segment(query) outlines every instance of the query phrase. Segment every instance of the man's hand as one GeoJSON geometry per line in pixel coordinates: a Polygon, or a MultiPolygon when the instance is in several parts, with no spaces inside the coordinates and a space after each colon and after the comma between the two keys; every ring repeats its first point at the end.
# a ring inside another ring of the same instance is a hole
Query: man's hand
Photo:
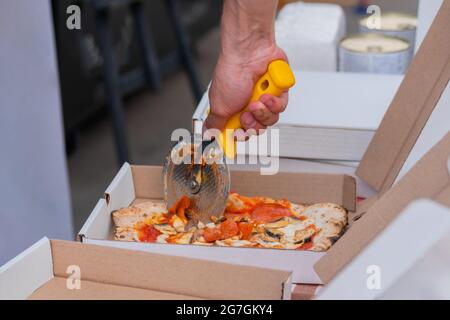
{"type": "MultiPolygon", "coordinates": [[[[286,56],[282,50],[276,46],[274,39],[274,19],[277,1],[243,0],[225,0],[224,13],[222,21],[222,50],[215,71],[209,95],[211,110],[206,122],[206,128],[216,128],[222,130],[230,117],[244,109],[251,97],[255,84],[266,71],[269,64],[275,60],[287,60],[286,56]]],[[[280,97],[269,95],[263,95],[258,102],[248,104],[248,112],[243,113],[241,117],[241,124],[245,130],[254,129],[258,131],[275,124],[279,118],[279,114],[284,111],[288,102],[288,93],[284,92],[280,97]]]]}

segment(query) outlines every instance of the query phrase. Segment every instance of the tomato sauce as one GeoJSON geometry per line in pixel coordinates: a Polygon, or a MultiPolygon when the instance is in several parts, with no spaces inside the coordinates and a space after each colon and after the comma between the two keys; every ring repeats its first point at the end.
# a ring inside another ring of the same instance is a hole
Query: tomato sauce
{"type": "Polygon", "coordinates": [[[136,228],[138,236],[139,241],[144,242],[156,242],[158,236],[162,234],[161,232],[156,229],[153,225],[143,224],[136,228]]]}

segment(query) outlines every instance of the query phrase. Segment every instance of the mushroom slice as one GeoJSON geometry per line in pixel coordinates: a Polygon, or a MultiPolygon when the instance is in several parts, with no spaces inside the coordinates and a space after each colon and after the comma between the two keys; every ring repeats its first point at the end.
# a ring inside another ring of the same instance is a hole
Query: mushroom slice
{"type": "Polygon", "coordinates": [[[187,232],[189,233],[181,233],[171,237],[170,238],[168,242],[170,243],[181,244],[190,244],[193,238],[193,233],[191,232],[187,232]]]}
{"type": "Polygon", "coordinates": [[[284,217],[274,222],[264,224],[263,227],[267,229],[273,229],[282,228],[286,226],[290,223],[290,219],[284,217]]]}
{"type": "Polygon", "coordinates": [[[306,229],[296,231],[294,236],[293,239],[296,244],[303,243],[309,238],[311,238],[315,233],[317,231],[312,228],[308,228],[306,229]]]}
{"type": "Polygon", "coordinates": [[[260,245],[265,248],[270,248],[283,249],[283,245],[276,241],[267,241],[264,239],[263,239],[261,235],[258,235],[254,237],[254,241],[260,245]]]}
{"type": "Polygon", "coordinates": [[[161,224],[159,225],[153,225],[153,227],[159,231],[164,234],[171,235],[176,235],[177,233],[177,232],[173,227],[168,224],[161,224]]]}

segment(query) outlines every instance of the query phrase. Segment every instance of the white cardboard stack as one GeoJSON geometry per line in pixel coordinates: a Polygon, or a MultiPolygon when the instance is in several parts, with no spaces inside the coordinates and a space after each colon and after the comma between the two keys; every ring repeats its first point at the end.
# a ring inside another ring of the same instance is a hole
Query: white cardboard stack
{"type": "MultiPolygon", "coordinates": [[[[361,74],[326,72],[313,72],[293,70],[298,83],[290,91],[289,105],[285,112],[281,114],[279,123],[273,128],[279,129],[279,157],[284,158],[311,159],[317,160],[356,162],[360,161],[392,100],[403,78],[399,75],[383,75],[361,74]]],[[[206,120],[209,103],[207,92],[193,114],[193,119],[206,120]]],[[[253,150],[249,146],[256,143],[253,137],[248,143],[238,143],[237,153],[243,155],[252,155],[267,156],[259,150],[253,150]]]]}

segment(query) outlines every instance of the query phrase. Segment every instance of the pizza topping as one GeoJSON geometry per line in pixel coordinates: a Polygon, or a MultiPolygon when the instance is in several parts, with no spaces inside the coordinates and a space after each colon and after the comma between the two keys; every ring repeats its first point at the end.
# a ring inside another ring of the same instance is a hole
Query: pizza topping
{"type": "Polygon", "coordinates": [[[240,231],[238,225],[235,221],[231,219],[228,219],[226,220],[220,224],[220,229],[222,233],[222,239],[225,239],[230,238],[239,234],[240,231]]]}
{"type": "Polygon", "coordinates": [[[269,229],[282,228],[288,225],[291,221],[292,220],[289,220],[285,217],[282,218],[276,221],[275,222],[267,223],[263,225],[264,227],[269,229]]]}
{"type": "Polygon", "coordinates": [[[263,204],[258,206],[252,211],[251,216],[252,220],[258,223],[266,223],[275,221],[283,217],[291,216],[292,215],[289,209],[279,204],[263,204]]]}
{"type": "Polygon", "coordinates": [[[214,242],[221,239],[222,237],[222,233],[220,229],[216,228],[208,228],[206,229],[205,229],[203,234],[204,240],[208,243],[214,242]]]}
{"type": "Polygon", "coordinates": [[[224,215],[225,218],[228,219],[232,219],[235,221],[239,221],[248,220],[250,217],[250,212],[237,213],[229,212],[225,212],[224,215]]]}
{"type": "Polygon", "coordinates": [[[190,208],[191,204],[191,200],[186,196],[184,196],[176,202],[169,210],[170,213],[176,215],[184,221],[186,222],[188,220],[186,216],[186,211],[190,208]]]}
{"type": "Polygon", "coordinates": [[[193,232],[188,232],[186,233],[180,233],[176,235],[172,236],[171,236],[167,239],[167,243],[178,244],[190,244],[193,238],[193,232]]]}
{"type": "Polygon", "coordinates": [[[175,235],[177,232],[173,227],[168,224],[161,224],[159,225],[153,225],[155,229],[156,229],[160,232],[164,234],[173,235],[175,235]]]}
{"type": "Polygon", "coordinates": [[[185,222],[180,218],[176,215],[174,215],[170,218],[169,222],[169,226],[170,225],[178,232],[184,232],[185,228],[186,222],[185,222]]]}
{"type": "Polygon", "coordinates": [[[139,241],[144,242],[156,242],[158,236],[162,233],[153,227],[155,226],[143,223],[141,224],[140,224],[136,227],[139,241]]]}
{"type": "Polygon", "coordinates": [[[239,224],[238,222],[238,227],[241,234],[241,239],[244,240],[249,240],[250,236],[252,235],[253,229],[253,224],[248,222],[240,222],[239,224]]]}

